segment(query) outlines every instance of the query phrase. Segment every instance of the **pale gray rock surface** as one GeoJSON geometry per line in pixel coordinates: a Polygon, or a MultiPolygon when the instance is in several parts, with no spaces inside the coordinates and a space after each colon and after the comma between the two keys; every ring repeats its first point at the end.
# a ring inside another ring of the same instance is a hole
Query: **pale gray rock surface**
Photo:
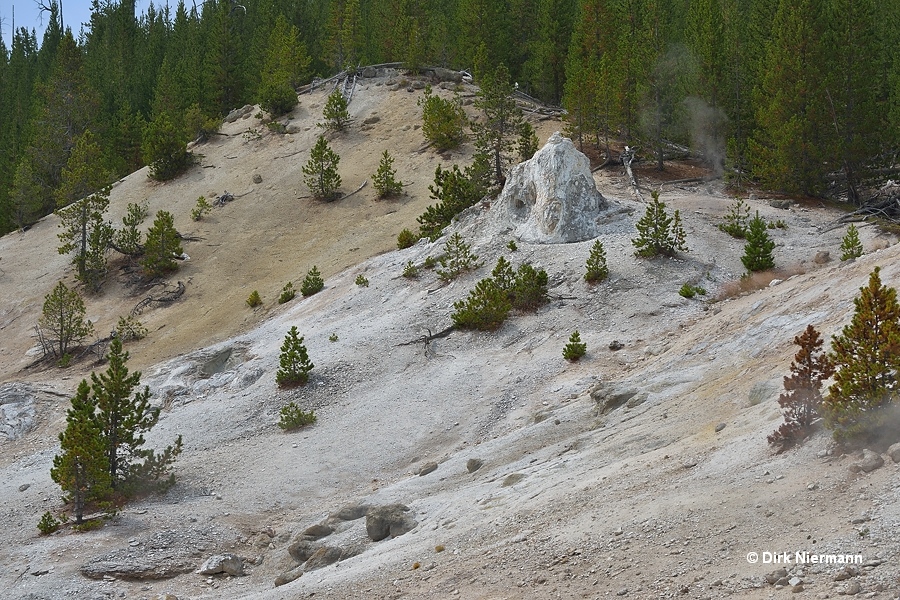
{"type": "Polygon", "coordinates": [[[596,237],[599,233],[597,220],[608,207],[608,202],[597,189],[591,172],[588,158],[576,149],[572,141],[556,132],[532,158],[516,166],[509,177],[501,194],[491,209],[495,229],[500,232],[510,231],[519,239],[526,242],[551,244],[584,241],[596,237]]]}

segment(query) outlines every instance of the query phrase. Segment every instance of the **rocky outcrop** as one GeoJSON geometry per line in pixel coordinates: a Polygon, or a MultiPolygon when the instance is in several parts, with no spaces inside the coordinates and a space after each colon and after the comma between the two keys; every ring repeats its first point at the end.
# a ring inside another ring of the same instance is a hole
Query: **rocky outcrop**
{"type": "Polygon", "coordinates": [[[502,193],[491,208],[494,227],[498,232],[511,232],[520,240],[533,243],[565,243],[589,240],[599,235],[597,219],[608,207],[607,201],[597,189],[591,172],[588,158],[576,149],[572,141],[556,132],[532,158],[516,166],[507,181],[502,193]]]}
{"type": "Polygon", "coordinates": [[[17,440],[34,428],[36,412],[35,406],[36,391],[26,384],[20,383],[8,383],[0,386],[0,435],[4,436],[9,440],[17,440]]]}
{"type": "Polygon", "coordinates": [[[410,508],[402,504],[392,504],[373,508],[366,514],[366,530],[369,537],[372,541],[379,541],[389,537],[397,537],[408,532],[418,525],[417,521],[409,514],[410,508]]]}
{"type": "Polygon", "coordinates": [[[880,454],[868,449],[864,449],[862,452],[862,457],[858,460],[851,464],[849,468],[851,472],[862,472],[869,473],[883,466],[884,461],[880,454]]]}
{"type": "Polygon", "coordinates": [[[597,403],[600,414],[606,414],[625,404],[631,409],[643,403],[647,400],[648,396],[647,392],[640,392],[635,388],[627,386],[599,383],[590,393],[591,398],[597,403]]]}
{"type": "Polygon", "coordinates": [[[206,560],[198,571],[199,574],[206,575],[213,575],[222,573],[233,576],[244,576],[243,565],[243,560],[236,555],[227,552],[226,554],[216,555],[210,557],[206,560]]]}

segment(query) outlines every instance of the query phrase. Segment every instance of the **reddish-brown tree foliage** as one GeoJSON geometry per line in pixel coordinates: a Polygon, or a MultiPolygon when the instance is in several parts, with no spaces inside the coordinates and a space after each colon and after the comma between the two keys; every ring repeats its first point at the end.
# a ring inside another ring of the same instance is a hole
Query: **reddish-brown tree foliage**
{"type": "Polygon", "coordinates": [[[834,367],[827,354],[820,351],[823,343],[818,331],[810,324],[802,335],[795,337],[794,341],[800,348],[791,365],[791,375],[783,377],[785,392],[781,394],[778,401],[784,413],[785,422],[767,438],[769,443],[777,448],[778,454],[795,445],[809,434],[813,422],[819,415],[819,408],[822,402],[821,386],[823,381],[829,378],[834,372],[834,367]]]}

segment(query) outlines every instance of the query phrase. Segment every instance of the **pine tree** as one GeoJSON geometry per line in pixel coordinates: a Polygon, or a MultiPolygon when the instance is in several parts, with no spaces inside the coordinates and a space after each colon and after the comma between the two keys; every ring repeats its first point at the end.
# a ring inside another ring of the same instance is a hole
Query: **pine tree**
{"type": "Polygon", "coordinates": [[[334,200],[338,189],[341,185],[341,178],[337,170],[340,158],[329,146],[324,136],[320,136],[316,144],[311,151],[309,160],[302,168],[304,175],[304,180],[314,197],[327,201],[334,200]]]}
{"type": "Polygon", "coordinates": [[[307,349],[303,344],[304,338],[299,336],[297,326],[292,326],[287,334],[281,347],[280,366],[276,374],[276,381],[279,387],[291,387],[299,385],[305,385],[308,381],[309,373],[314,367],[308,356],[307,349]]]}
{"type": "Polygon", "coordinates": [[[585,355],[586,351],[586,343],[582,342],[578,331],[576,330],[571,335],[562,353],[564,358],[571,362],[575,362],[585,355]]]}
{"type": "Polygon", "coordinates": [[[659,200],[659,193],[655,191],[652,194],[652,201],[648,206],[644,216],[635,224],[639,234],[637,238],[632,239],[632,243],[636,249],[636,255],[645,258],[652,258],[659,255],[673,256],[680,251],[684,252],[688,251],[685,240],[685,234],[681,224],[680,213],[677,209],[670,218],[665,211],[666,204],[659,200]]]}
{"type": "Polygon", "coordinates": [[[174,226],[174,219],[170,212],[159,210],[153,224],[148,232],[144,249],[144,257],[141,263],[146,274],[150,277],[162,276],[178,269],[178,264],[174,257],[179,256],[184,253],[179,240],[179,234],[174,226]]]}
{"type": "Polygon", "coordinates": [[[325,105],[323,109],[323,115],[325,122],[322,127],[335,131],[344,131],[350,123],[351,119],[348,109],[347,101],[339,88],[336,88],[328,97],[325,105]]]}
{"type": "Polygon", "coordinates": [[[484,76],[480,84],[480,89],[476,94],[475,107],[481,111],[483,120],[472,124],[477,150],[490,156],[495,181],[500,182],[505,179],[504,173],[523,123],[523,114],[511,96],[514,90],[508,70],[502,63],[491,73],[484,76]]]}
{"type": "Polygon", "coordinates": [[[324,287],[324,281],[319,271],[316,266],[313,266],[306,275],[301,285],[301,293],[305,298],[321,291],[324,287]]]}
{"type": "Polygon", "coordinates": [[[464,272],[479,268],[481,264],[477,262],[478,257],[472,253],[470,245],[465,242],[459,232],[455,232],[446,242],[443,249],[443,255],[440,259],[441,269],[437,269],[436,272],[444,281],[451,281],[456,278],[464,272]]]}
{"type": "Polygon", "coordinates": [[[109,174],[99,166],[102,159],[99,147],[90,131],[86,131],[77,141],[66,168],[62,171],[62,184],[56,191],[58,211],[62,232],[58,236],[62,244],[58,249],[60,254],[73,253],[73,262],[76,266],[78,279],[92,291],[98,291],[107,273],[106,255],[113,238],[112,225],[104,219],[109,203],[109,174]]]}
{"type": "Polygon", "coordinates": [[[836,437],[861,433],[865,428],[878,426],[879,409],[894,403],[896,375],[900,367],[900,306],[895,288],[883,286],[880,277],[880,268],[876,267],[869,277],[868,285],[860,289],[860,295],[854,299],[855,311],[850,323],[844,327],[840,335],[833,337],[830,359],[836,367],[834,382],[829,388],[829,394],[823,404],[827,427],[835,430],[836,437]]]}
{"type": "Polygon", "coordinates": [[[858,230],[854,224],[850,224],[842,240],[840,248],[842,252],[841,261],[844,261],[859,258],[865,252],[858,235],[858,230]]]}
{"type": "Polygon", "coordinates": [[[605,250],[601,241],[596,239],[591,249],[589,256],[586,262],[586,272],[584,277],[587,282],[591,284],[599,282],[603,280],[608,276],[609,272],[606,261],[606,257],[605,250]]]}
{"type": "Polygon", "coordinates": [[[416,218],[420,225],[420,233],[422,237],[428,237],[433,241],[440,237],[442,230],[450,224],[453,218],[463,210],[472,206],[482,198],[484,193],[484,188],[478,180],[479,176],[476,169],[461,171],[457,165],[453,165],[451,169],[436,168],[434,184],[429,186],[431,197],[438,202],[427,207],[424,213],[416,218]]]}
{"type": "Polygon", "coordinates": [[[522,263],[516,271],[516,277],[512,289],[508,294],[513,308],[522,311],[532,311],[549,302],[548,291],[548,275],[544,269],[536,269],[530,264],[522,263]]]}
{"type": "Polygon", "coordinates": [[[394,159],[386,149],[382,155],[377,172],[372,175],[373,183],[379,198],[385,198],[402,192],[403,188],[403,183],[396,180],[396,171],[393,167],[394,159]]]}
{"type": "Polygon", "coordinates": [[[66,417],[67,428],[58,435],[61,444],[60,453],[54,457],[50,473],[51,479],[61,487],[68,495],[68,499],[72,504],[76,524],[83,524],[83,516],[86,504],[90,501],[106,498],[111,490],[111,484],[106,457],[106,450],[101,427],[95,414],[96,403],[90,394],[90,387],[86,381],[82,380],[72,401],[66,417]]]}
{"type": "Polygon", "coordinates": [[[517,144],[517,148],[519,160],[524,162],[532,158],[539,148],[539,141],[533,126],[524,120],[519,130],[519,134],[517,144]]]}
{"type": "Polygon", "coordinates": [[[479,281],[476,286],[469,294],[465,301],[458,301],[453,304],[455,311],[451,316],[455,326],[464,329],[472,329],[486,331],[492,331],[498,329],[506,319],[512,306],[507,293],[491,278],[486,278],[479,281]]]}
{"type": "Polygon", "coordinates": [[[515,284],[516,275],[509,262],[502,256],[500,256],[491,274],[491,276],[498,287],[502,289],[509,294],[511,293],[515,284]]]}
{"type": "Polygon", "coordinates": [[[417,101],[417,105],[422,107],[422,131],[425,138],[431,144],[440,152],[457,148],[465,139],[464,128],[468,121],[458,96],[450,101],[432,93],[431,85],[426,85],[423,97],[417,101]]]}
{"type": "Polygon", "coordinates": [[[170,446],[159,456],[152,450],[142,448],[145,442],[144,435],[158,422],[160,409],[152,407],[150,403],[151,393],[146,385],[143,390],[133,393],[140,383],[141,372],[129,373],[126,363],[130,354],[123,349],[121,340],[116,337],[110,343],[108,358],[109,366],[104,374],[91,373],[91,391],[97,407],[97,421],[101,427],[105,451],[106,465],[112,488],[116,490],[134,491],[140,486],[153,483],[166,473],[168,467],[181,450],[182,444],[181,435],[177,438],[174,446],[170,446]]]}
{"type": "Polygon", "coordinates": [[[296,86],[300,84],[309,66],[311,60],[306,53],[305,46],[300,42],[299,31],[296,26],[290,26],[284,15],[278,15],[274,28],[270,35],[258,94],[261,107],[272,115],[277,116],[289,112],[297,103],[296,86]]]}
{"type": "Polygon", "coordinates": [[[779,453],[789,448],[803,439],[810,433],[813,422],[819,415],[822,402],[821,384],[834,374],[834,368],[827,355],[821,352],[823,341],[814,327],[809,325],[804,333],[794,338],[794,343],[800,347],[790,367],[791,375],[784,377],[784,391],[777,400],[784,413],[784,423],[767,438],[770,444],[777,447],[779,453]]]}
{"type": "Polygon", "coordinates": [[[171,180],[188,168],[193,163],[193,156],[186,148],[187,138],[183,127],[179,124],[165,111],[155,116],[153,120],[146,124],[143,131],[142,144],[142,151],[144,159],[149,166],[149,176],[153,179],[160,181],[171,180]]]}
{"type": "Polygon", "coordinates": [[[68,349],[72,346],[80,344],[93,333],[93,325],[91,321],[84,319],[86,310],[82,299],[76,290],[69,288],[60,280],[51,293],[46,296],[39,321],[39,331],[44,351],[62,360],[66,357],[68,349]]]}
{"type": "Polygon", "coordinates": [[[768,233],[765,220],[760,217],[757,210],[755,217],[750,220],[746,236],[747,242],[744,249],[744,254],[741,259],[742,263],[748,272],[764,271],[774,268],[775,264],[772,252],[775,246],[768,233]]]}
{"type": "Polygon", "coordinates": [[[123,228],[115,231],[112,245],[113,249],[127,256],[132,257],[140,256],[144,250],[142,242],[142,234],[138,228],[143,222],[149,214],[148,207],[144,204],[129,203],[126,210],[126,215],[122,217],[123,228]]]}

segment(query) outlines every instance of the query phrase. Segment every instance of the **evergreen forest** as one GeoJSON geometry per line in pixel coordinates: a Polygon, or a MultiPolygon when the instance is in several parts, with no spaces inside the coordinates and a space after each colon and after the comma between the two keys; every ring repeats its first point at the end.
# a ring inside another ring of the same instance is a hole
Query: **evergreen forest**
{"type": "Polygon", "coordinates": [[[894,0],[436,0],[210,0],[136,10],[135,0],[94,0],[90,22],[74,30],[62,22],[56,0],[49,1],[45,15],[48,25],[41,39],[24,27],[14,30],[10,48],[0,39],[0,234],[22,228],[73,201],[65,176],[75,147],[95,148],[95,170],[110,182],[144,165],[159,136],[185,143],[202,135],[231,109],[255,102],[284,82],[294,86],[361,65],[399,62],[414,73],[426,65],[468,70],[476,79],[503,64],[519,91],[566,109],[567,134],[602,159],[615,160],[622,144],[637,148],[642,158],[659,163],[688,149],[737,186],[751,184],[787,193],[839,197],[858,204],[868,184],[895,174],[900,146],[900,4],[894,0]]]}

